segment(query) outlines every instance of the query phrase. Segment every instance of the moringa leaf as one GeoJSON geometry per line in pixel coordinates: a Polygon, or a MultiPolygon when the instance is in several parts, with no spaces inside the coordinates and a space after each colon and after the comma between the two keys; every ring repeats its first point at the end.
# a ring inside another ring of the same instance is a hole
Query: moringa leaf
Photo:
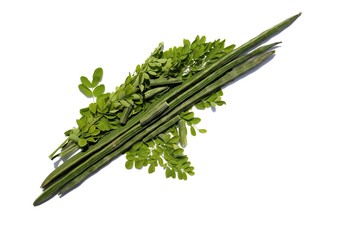
{"type": "Polygon", "coordinates": [[[129,160],[127,161],[126,161],[125,165],[126,169],[130,169],[129,170],[133,168],[134,162],[134,160],[129,160]]]}
{"type": "Polygon", "coordinates": [[[205,129],[198,129],[199,132],[203,134],[207,132],[207,130],[205,129]]]}
{"type": "Polygon", "coordinates": [[[196,117],[192,119],[191,118],[191,123],[194,125],[198,124],[201,120],[200,118],[196,117]]]}
{"type": "Polygon", "coordinates": [[[80,138],[78,142],[78,145],[81,147],[85,147],[87,144],[87,140],[83,138],[80,138]]]}
{"type": "Polygon", "coordinates": [[[93,95],[93,94],[91,90],[84,85],[83,84],[79,84],[78,87],[81,92],[87,97],[89,98],[94,96],[93,95]]]}
{"type": "Polygon", "coordinates": [[[91,113],[96,114],[97,104],[96,103],[92,103],[90,104],[89,105],[89,109],[91,113]]]}
{"type": "Polygon", "coordinates": [[[99,68],[95,69],[95,70],[93,74],[92,86],[94,89],[97,85],[98,87],[99,82],[101,82],[103,75],[103,70],[102,68],[99,68]]]}
{"type": "Polygon", "coordinates": [[[155,165],[153,164],[151,164],[148,169],[148,173],[150,174],[154,172],[155,172],[155,165]]]}
{"type": "Polygon", "coordinates": [[[192,136],[196,136],[196,132],[194,127],[192,126],[191,125],[190,130],[192,136]]]}
{"type": "Polygon", "coordinates": [[[104,93],[105,89],[105,86],[102,84],[98,86],[93,90],[93,94],[96,98],[97,97],[104,93]]]}
{"type": "Polygon", "coordinates": [[[81,82],[85,87],[89,88],[93,88],[91,83],[88,79],[87,77],[83,76],[80,77],[81,82]]]}

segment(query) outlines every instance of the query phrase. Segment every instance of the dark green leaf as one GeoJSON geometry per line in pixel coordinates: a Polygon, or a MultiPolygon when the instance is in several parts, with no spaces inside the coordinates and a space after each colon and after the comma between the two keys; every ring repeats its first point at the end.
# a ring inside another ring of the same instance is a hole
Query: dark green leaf
{"type": "Polygon", "coordinates": [[[87,77],[83,76],[81,76],[80,81],[81,79],[81,83],[86,87],[89,88],[93,88],[91,83],[88,79],[87,77]]]}
{"type": "Polygon", "coordinates": [[[102,84],[98,86],[94,89],[93,93],[95,97],[97,97],[104,93],[105,89],[105,86],[102,84]]]}
{"type": "Polygon", "coordinates": [[[93,94],[91,90],[84,85],[83,84],[79,84],[78,87],[79,89],[85,96],[91,98],[89,97],[93,97],[93,94]]]}

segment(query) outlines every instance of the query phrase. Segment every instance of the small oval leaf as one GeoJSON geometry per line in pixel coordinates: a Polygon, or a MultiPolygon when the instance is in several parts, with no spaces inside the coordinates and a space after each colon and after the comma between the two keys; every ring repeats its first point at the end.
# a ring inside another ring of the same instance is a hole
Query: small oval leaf
{"type": "Polygon", "coordinates": [[[199,129],[198,131],[203,134],[207,132],[207,130],[205,129],[199,129]]]}
{"type": "Polygon", "coordinates": [[[125,165],[126,169],[130,169],[129,170],[133,168],[134,162],[134,160],[129,160],[127,161],[126,161],[125,165]]]}
{"type": "Polygon", "coordinates": [[[154,172],[155,172],[155,165],[153,164],[151,164],[148,169],[148,173],[150,174],[154,172]]]}
{"type": "Polygon", "coordinates": [[[196,132],[194,127],[192,126],[191,125],[190,131],[192,136],[196,136],[196,132]]]}
{"type": "Polygon", "coordinates": [[[93,93],[95,97],[97,97],[104,93],[105,91],[105,86],[102,84],[98,86],[94,89],[93,93]]]}
{"type": "Polygon", "coordinates": [[[89,97],[93,97],[93,94],[91,90],[84,85],[83,84],[79,84],[78,87],[79,89],[85,96],[91,98],[89,97]]]}
{"type": "Polygon", "coordinates": [[[83,76],[80,77],[81,82],[84,86],[88,88],[92,88],[92,84],[91,83],[88,79],[87,77],[83,76]]]}
{"type": "Polygon", "coordinates": [[[101,82],[103,75],[103,70],[102,68],[99,68],[95,69],[95,70],[93,74],[92,86],[93,88],[97,86],[99,83],[100,82],[101,82]]]}
{"type": "Polygon", "coordinates": [[[83,138],[80,138],[78,142],[78,145],[81,147],[85,147],[87,144],[87,140],[83,138]]]}

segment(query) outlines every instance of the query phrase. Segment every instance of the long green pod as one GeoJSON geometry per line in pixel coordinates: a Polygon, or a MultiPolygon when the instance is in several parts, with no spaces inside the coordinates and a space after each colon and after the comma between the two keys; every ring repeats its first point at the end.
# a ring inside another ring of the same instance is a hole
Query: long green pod
{"type": "MultiPolygon", "coordinates": [[[[185,92],[186,97],[182,97],[182,93],[178,93],[177,99],[176,97],[174,102],[179,102],[187,98],[192,94],[191,89],[196,89],[196,91],[199,91],[210,83],[214,81],[225,73],[230,70],[234,67],[244,62],[253,57],[263,53],[280,43],[278,42],[264,46],[260,47],[248,54],[237,58],[231,62],[222,67],[207,77],[200,81],[185,92]]],[[[82,155],[84,157],[76,159],[75,157],[70,159],[61,165],[52,172],[43,182],[42,187],[45,188],[49,186],[52,182],[83,160],[89,155],[89,150],[84,154],[80,153],[76,156],[82,155]]],[[[98,154],[103,155],[103,152],[109,151],[109,146],[117,145],[126,138],[124,135],[125,134],[130,131],[136,131],[139,126],[131,124],[124,126],[128,128],[123,133],[123,135],[118,136],[115,137],[102,146],[102,148],[93,155],[98,156],[98,154]]],[[[137,116],[128,122],[129,124],[133,119],[133,121],[142,115],[138,114],[137,116]]],[[[173,103],[166,111],[171,111],[174,105],[173,103]]],[[[147,116],[154,114],[149,110],[147,116]]],[[[152,110],[155,109],[160,105],[158,105],[153,108],[148,108],[152,110]]],[[[99,144],[93,145],[95,146],[99,144]]]]}
{"type": "MultiPolygon", "coordinates": [[[[250,61],[245,64],[240,66],[236,68],[232,71],[227,74],[216,82],[206,87],[203,92],[198,93],[181,105],[169,114],[158,121],[166,124],[172,116],[178,117],[178,112],[183,111],[187,109],[195,103],[211,92],[217,91],[223,86],[234,80],[236,78],[258,66],[259,66],[265,61],[272,57],[275,51],[270,51],[272,52],[265,53],[261,56],[250,61]]],[[[95,168],[94,171],[97,171],[105,165],[115,158],[121,154],[125,152],[135,143],[141,140],[142,136],[138,135],[130,141],[120,147],[109,155],[100,160],[101,164],[95,163],[100,168],[95,168]]],[[[85,180],[91,173],[88,174],[82,174],[81,173],[82,177],[70,184],[75,186],[85,180]]],[[[149,134],[152,136],[153,132],[149,134]]],[[[146,139],[150,136],[148,135],[146,139]]]]}
{"type": "Polygon", "coordinates": [[[119,136],[136,124],[138,123],[139,119],[148,114],[150,110],[161,102],[163,102],[175,97],[178,93],[187,89],[200,80],[233,59],[257,46],[261,43],[271,38],[285,29],[293,23],[301,14],[300,13],[285,20],[260,34],[246,43],[237,48],[203,71],[187,81],[170,90],[148,108],[148,110],[135,116],[124,126],[114,130],[100,139],[98,143],[90,146],[88,150],[78,153],[57,168],[51,173],[48,176],[44,181],[41,186],[44,187],[56,178],[85,159],[86,157],[103,148],[111,142],[114,138],[119,136]]]}
{"type": "MultiPolygon", "coordinates": [[[[118,149],[118,150],[103,158],[95,164],[90,167],[85,171],[66,185],[65,187],[60,190],[59,195],[63,195],[82,183],[90,176],[104,167],[112,160],[118,156],[118,154],[122,154],[126,152],[126,149],[130,148],[133,144],[133,142],[135,142],[142,141],[142,136],[138,135],[133,139],[133,140],[123,145],[122,149],[118,149]]],[[[148,135],[143,141],[146,141],[159,134],[162,133],[169,128],[173,126],[180,120],[180,117],[177,115],[169,121],[163,125],[159,127],[148,135]]]]}
{"type": "Polygon", "coordinates": [[[185,148],[187,144],[187,131],[186,124],[185,120],[181,119],[178,123],[179,130],[179,134],[180,142],[181,147],[185,148]]]}
{"type": "MultiPolygon", "coordinates": [[[[187,109],[206,96],[210,93],[219,90],[223,86],[232,81],[243,74],[251,70],[260,65],[265,61],[272,57],[275,51],[271,51],[263,54],[250,60],[243,64],[235,68],[231,71],[226,74],[215,82],[209,85],[201,91],[196,94],[190,98],[185,102],[178,106],[171,112],[157,121],[156,123],[151,125],[139,134],[134,136],[132,140],[128,141],[126,145],[120,146],[112,153],[107,157],[109,162],[116,156],[120,155],[135,143],[149,134],[156,128],[160,126],[165,123],[178,114],[178,113],[187,109]]],[[[81,164],[71,171],[65,176],[63,178],[56,182],[46,189],[44,191],[34,202],[34,206],[40,205],[50,199],[54,196],[68,183],[85,171],[91,166],[95,164],[101,160],[91,157],[85,162],[81,164]]]]}

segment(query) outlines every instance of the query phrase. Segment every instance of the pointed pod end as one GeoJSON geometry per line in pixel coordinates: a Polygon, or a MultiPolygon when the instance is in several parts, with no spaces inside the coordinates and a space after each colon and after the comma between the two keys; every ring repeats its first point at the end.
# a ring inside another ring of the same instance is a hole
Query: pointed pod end
{"type": "Polygon", "coordinates": [[[302,15],[302,12],[299,13],[291,17],[290,20],[292,20],[292,22],[293,22],[302,15]]]}

